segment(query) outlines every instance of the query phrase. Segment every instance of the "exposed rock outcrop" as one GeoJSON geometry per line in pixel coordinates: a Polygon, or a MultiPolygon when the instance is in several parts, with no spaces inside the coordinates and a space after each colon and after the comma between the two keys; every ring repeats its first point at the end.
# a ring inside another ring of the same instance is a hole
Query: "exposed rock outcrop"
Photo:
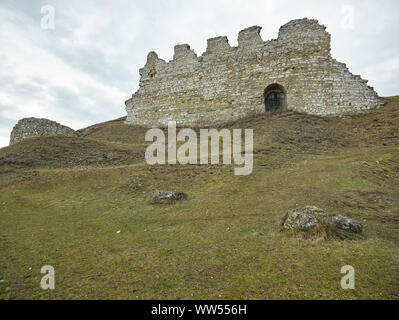
{"type": "Polygon", "coordinates": [[[76,131],[66,126],[60,124],[54,121],[42,118],[36,118],[32,117],[30,118],[26,118],[19,120],[12,130],[10,137],[10,145],[11,145],[31,137],[44,136],[56,135],[76,137],[79,135],[76,132],[76,131]]]}
{"type": "Polygon", "coordinates": [[[331,217],[328,213],[314,206],[305,206],[289,210],[283,225],[287,229],[291,229],[308,230],[317,226],[321,224],[326,218],[331,217]]]}
{"type": "Polygon", "coordinates": [[[286,215],[283,225],[284,229],[294,229],[304,231],[306,231],[318,226],[332,227],[338,229],[345,231],[356,233],[362,233],[362,224],[347,217],[340,215],[334,216],[314,206],[304,206],[289,210],[286,215]]]}
{"type": "Polygon", "coordinates": [[[358,233],[362,232],[362,224],[349,218],[344,216],[339,215],[333,218],[333,225],[337,228],[346,231],[355,232],[353,233],[358,233]]]}
{"type": "Polygon", "coordinates": [[[151,204],[162,204],[173,203],[179,200],[182,200],[188,197],[185,193],[174,191],[164,191],[156,190],[151,194],[150,201],[151,204]]]}

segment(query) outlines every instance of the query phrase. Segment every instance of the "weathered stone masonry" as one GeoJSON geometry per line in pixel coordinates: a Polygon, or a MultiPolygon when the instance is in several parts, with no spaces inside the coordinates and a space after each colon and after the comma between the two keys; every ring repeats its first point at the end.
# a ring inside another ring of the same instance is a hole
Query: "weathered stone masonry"
{"type": "Polygon", "coordinates": [[[10,137],[10,145],[11,145],[24,140],[32,137],[45,136],[57,135],[73,137],[77,137],[79,135],[74,130],[68,127],[47,119],[40,119],[32,117],[30,118],[26,118],[19,120],[12,130],[10,137]]]}
{"type": "Polygon", "coordinates": [[[240,31],[237,48],[229,46],[227,37],[208,38],[206,51],[199,57],[185,44],[175,46],[174,58],[168,63],[158,57],[155,52],[149,52],[145,66],[139,71],[141,76],[139,90],[126,102],[127,118],[125,123],[165,127],[168,121],[174,120],[181,126],[210,126],[265,112],[265,98],[268,94],[269,89],[277,89],[285,95],[284,108],[300,112],[323,116],[333,116],[357,113],[383,105],[383,101],[361,76],[351,74],[345,64],[338,62],[330,56],[330,35],[318,21],[305,18],[291,21],[280,28],[278,38],[268,41],[263,41],[260,35],[261,27],[255,26],[240,31]]]}

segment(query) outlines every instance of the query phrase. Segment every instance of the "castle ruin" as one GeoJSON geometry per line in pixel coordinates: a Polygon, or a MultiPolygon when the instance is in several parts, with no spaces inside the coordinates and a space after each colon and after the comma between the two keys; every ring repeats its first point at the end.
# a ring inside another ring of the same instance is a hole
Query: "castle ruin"
{"type": "Polygon", "coordinates": [[[175,45],[173,60],[166,62],[158,57],[155,52],[150,52],[144,67],[139,70],[141,76],[138,90],[126,103],[127,118],[125,123],[156,127],[165,127],[169,121],[176,121],[178,126],[205,126],[218,125],[252,115],[260,114],[269,110],[284,109],[320,116],[338,116],[363,112],[383,105],[384,101],[360,76],[351,74],[345,64],[339,62],[331,57],[330,35],[318,21],[305,18],[288,22],[279,29],[278,38],[268,41],[263,41],[260,35],[261,27],[255,26],[240,31],[238,37],[238,47],[231,47],[226,36],[208,39],[206,50],[199,58],[188,44],[175,45]]]}

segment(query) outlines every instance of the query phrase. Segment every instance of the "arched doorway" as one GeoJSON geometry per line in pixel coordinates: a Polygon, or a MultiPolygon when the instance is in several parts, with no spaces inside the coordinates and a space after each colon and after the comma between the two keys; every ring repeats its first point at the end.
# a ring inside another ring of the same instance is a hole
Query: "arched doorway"
{"type": "Polygon", "coordinates": [[[284,88],[281,85],[277,84],[271,84],[266,88],[264,92],[265,106],[265,110],[268,111],[273,111],[277,110],[282,109],[285,107],[286,101],[286,96],[284,88]]]}

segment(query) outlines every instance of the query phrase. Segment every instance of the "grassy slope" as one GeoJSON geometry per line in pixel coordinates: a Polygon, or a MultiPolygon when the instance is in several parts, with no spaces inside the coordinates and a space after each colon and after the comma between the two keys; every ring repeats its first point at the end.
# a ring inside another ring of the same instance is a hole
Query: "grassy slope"
{"type": "Polygon", "coordinates": [[[234,176],[232,166],[190,165],[147,166],[144,162],[144,128],[124,125],[122,119],[105,123],[86,138],[43,137],[29,140],[0,150],[0,281],[0,298],[128,298],[132,299],[173,298],[177,299],[198,298],[251,298],[264,299],[298,298],[334,299],[379,298],[399,299],[399,97],[391,98],[388,106],[362,115],[345,119],[324,119],[291,113],[285,113],[244,120],[231,124],[232,128],[254,128],[255,149],[253,174],[245,177],[234,176]],[[291,235],[281,231],[282,217],[287,209],[306,204],[316,205],[332,213],[348,215],[364,223],[364,235],[351,240],[342,240],[321,234],[304,237],[301,233],[291,235]],[[174,205],[153,206],[148,203],[149,193],[156,188],[181,190],[188,193],[190,199],[174,205]],[[40,267],[46,264],[54,265],[56,272],[56,290],[49,292],[40,289],[40,267]],[[345,291],[340,288],[340,268],[348,263],[356,269],[356,290],[345,291]],[[116,153],[117,157],[110,160],[105,157],[109,152],[116,153]]]}

